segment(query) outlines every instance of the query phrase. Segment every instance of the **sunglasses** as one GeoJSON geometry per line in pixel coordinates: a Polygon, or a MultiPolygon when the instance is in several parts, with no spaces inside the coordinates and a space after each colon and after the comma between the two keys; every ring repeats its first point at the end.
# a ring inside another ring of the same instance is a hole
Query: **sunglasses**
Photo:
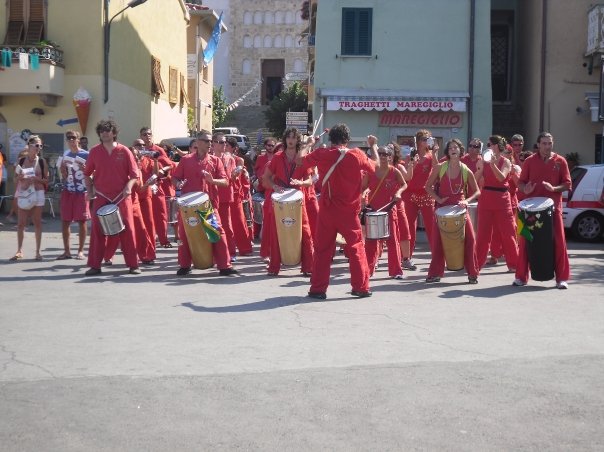
{"type": "Polygon", "coordinates": [[[387,157],[391,155],[390,153],[383,152],[379,152],[378,155],[383,157],[387,157]]]}
{"type": "Polygon", "coordinates": [[[222,144],[226,144],[226,141],[221,141],[213,140],[213,143],[222,144]]]}
{"type": "Polygon", "coordinates": [[[146,136],[150,136],[154,135],[150,132],[144,132],[146,133],[142,133],[141,135],[146,136]]]}
{"type": "Polygon", "coordinates": [[[43,146],[42,144],[36,143],[29,143],[29,146],[32,146],[38,148],[42,148],[43,146]]]}
{"type": "Polygon", "coordinates": [[[480,149],[481,146],[478,144],[471,144],[467,147],[472,148],[480,149]]]}
{"type": "Polygon", "coordinates": [[[265,147],[273,147],[276,145],[272,144],[265,144],[265,147]]]}
{"type": "Polygon", "coordinates": [[[198,138],[197,141],[201,141],[206,143],[210,143],[212,141],[209,139],[204,139],[198,138]]]}
{"type": "Polygon", "coordinates": [[[133,145],[135,146],[133,147],[144,147],[144,143],[137,143],[133,145]]]}
{"type": "Polygon", "coordinates": [[[421,138],[420,141],[425,142],[427,142],[429,138],[423,137],[425,138],[421,138]]]}
{"type": "Polygon", "coordinates": [[[104,133],[113,132],[113,129],[110,127],[104,127],[106,128],[102,128],[101,127],[100,132],[106,132],[104,133]]]}
{"type": "Polygon", "coordinates": [[[75,136],[66,136],[66,139],[70,141],[75,140],[77,140],[77,137],[75,136]]]}

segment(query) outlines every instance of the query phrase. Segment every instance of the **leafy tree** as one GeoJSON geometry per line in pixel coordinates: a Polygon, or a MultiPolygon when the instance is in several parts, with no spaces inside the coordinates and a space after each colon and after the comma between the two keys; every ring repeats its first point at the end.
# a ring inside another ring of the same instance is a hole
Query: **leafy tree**
{"type": "MultiPolygon", "coordinates": [[[[290,111],[295,112],[300,112],[307,111],[308,105],[307,94],[302,86],[299,82],[294,82],[291,86],[280,93],[279,96],[274,98],[269,105],[269,109],[265,112],[266,122],[266,126],[275,137],[281,137],[285,129],[286,121],[286,112],[290,111]]],[[[313,119],[309,116],[309,122],[313,119]]]]}
{"type": "Polygon", "coordinates": [[[224,124],[227,119],[229,113],[227,110],[228,104],[225,98],[222,85],[218,88],[214,87],[213,89],[212,122],[212,128],[218,127],[224,124]]]}

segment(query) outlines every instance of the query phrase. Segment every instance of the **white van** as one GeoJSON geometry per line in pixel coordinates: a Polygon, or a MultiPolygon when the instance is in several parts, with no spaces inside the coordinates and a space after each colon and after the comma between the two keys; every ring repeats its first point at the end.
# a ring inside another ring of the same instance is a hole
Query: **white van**
{"type": "Polygon", "coordinates": [[[222,133],[226,135],[239,135],[240,133],[238,128],[234,127],[218,127],[213,130],[213,133],[222,133]]]}
{"type": "Polygon", "coordinates": [[[593,242],[600,240],[604,231],[604,164],[597,165],[583,165],[576,167],[571,171],[572,187],[571,193],[565,192],[563,196],[563,219],[564,227],[571,230],[574,237],[579,240],[593,242]]]}

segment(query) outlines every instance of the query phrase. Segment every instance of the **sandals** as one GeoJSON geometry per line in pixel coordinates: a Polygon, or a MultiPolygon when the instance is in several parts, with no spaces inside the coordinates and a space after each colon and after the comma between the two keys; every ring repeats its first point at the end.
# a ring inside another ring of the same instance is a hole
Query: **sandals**
{"type": "Polygon", "coordinates": [[[43,256],[41,254],[37,254],[35,258],[36,261],[41,261],[43,260],[43,256]]]}
{"type": "Polygon", "coordinates": [[[71,254],[69,254],[63,253],[63,254],[57,257],[56,260],[65,260],[72,259],[72,258],[71,254]]]}
{"type": "Polygon", "coordinates": [[[16,253],[14,256],[9,259],[9,261],[14,262],[23,258],[23,254],[21,253],[16,253]]]}
{"type": "Polygon", "coordinates": [[[75,259],[80,260],[84,260],[85,258],[85,256],[83,252],[79,252],[76,256],[75,259]]]}

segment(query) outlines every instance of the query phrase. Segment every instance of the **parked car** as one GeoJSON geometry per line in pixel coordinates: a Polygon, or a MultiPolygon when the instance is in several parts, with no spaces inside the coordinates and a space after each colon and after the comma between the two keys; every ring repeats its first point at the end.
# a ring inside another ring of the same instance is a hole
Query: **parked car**
{"type": "Polygon", "coordinates": [[[239,129],[236,127],[218,127],[213,130],[213,133],[221,133],[231,135],[236,135],[240,134],[239,129]]]}
{"type": "MultiPolygon", "coordinates": [[[[162,146],[166,144],[170,144],[175,146],[184,152],[189,152],[189,148],[190,142],[195,138],[191,137],[177,137],[173,138],[162,139],[159,145],[162,146]]],[[[172,160],[177,162],[180,160],[180,156],[171,156],[172,160]]]]}
{"type": "Polygon", "coordinates": [[[574,168],[571,172],[572,190],[563,195],[563,219],[564,227],[571,230],[573,236],[579,240],[593,242],[600,240],[604,231],[604,164],[597,165],[582,165],[574,168]]]}
{"type": "Polygon", "coordinates": [[[234,134],[226,134],[225,137],[234,137],[237,141],[238,145],[240,149],[243,154],[246,154],[251,148],[250,142],[248,137],[244,135],[234,134]]]}

